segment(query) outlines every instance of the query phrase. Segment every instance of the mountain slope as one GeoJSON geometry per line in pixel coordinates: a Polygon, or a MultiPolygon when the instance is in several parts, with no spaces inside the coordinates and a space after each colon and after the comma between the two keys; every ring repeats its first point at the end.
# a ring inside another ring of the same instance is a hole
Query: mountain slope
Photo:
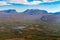
{"type": "Polygon", "coordinates": [[[55,12],[57,13],[53,13],[50,15],[44,16],[41,18],[45,21],[52,23],[60,23],[60,12],[55,12]]]}
{"type": "Polygon", "coordinates": [[[29,9],[21,13],[16,12],[15,10],[9,10],[1,11],[0,14],[0,20],[2,20],[6,21],[4,20],[9,21],[14,21],[27,22],[37,22],[38,21],[39,23],[38,19],[39,21],[41,17],[45,15],[48,15],[48,12],[44,10],[33,9],[29,9]]]}

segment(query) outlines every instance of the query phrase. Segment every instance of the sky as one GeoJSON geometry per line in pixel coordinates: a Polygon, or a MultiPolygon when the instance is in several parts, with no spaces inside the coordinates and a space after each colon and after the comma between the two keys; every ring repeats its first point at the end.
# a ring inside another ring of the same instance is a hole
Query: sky
{"type": "Polygon", "coordinates": [[[3,10],[14,9],[18,12],[22,12],[28,9],[36,9],[45,10],[49,12],[59,12],[60,10],[60,0],[0,0],[0,10],[3,10]]]}

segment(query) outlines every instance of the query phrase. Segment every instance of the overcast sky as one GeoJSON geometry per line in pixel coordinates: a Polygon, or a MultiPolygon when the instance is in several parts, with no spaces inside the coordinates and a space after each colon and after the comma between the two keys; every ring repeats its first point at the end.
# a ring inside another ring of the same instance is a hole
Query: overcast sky
{"type": "Polygon", "coordinates": [[[0,10],[1,10],[14,9],[18,11],[19,12],[21,12],[27,9],[36,9],[47,10],[49,12],[56,12],[60,11],[60,0],[0,0],[0,10]]]}

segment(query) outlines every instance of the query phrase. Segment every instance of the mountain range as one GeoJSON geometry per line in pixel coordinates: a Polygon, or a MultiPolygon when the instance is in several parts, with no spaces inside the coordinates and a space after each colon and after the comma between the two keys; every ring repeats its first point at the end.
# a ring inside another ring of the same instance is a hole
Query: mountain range
{"type": "Polygon", "coordinates": [[[58,24],[56,23],[59,23],[60,25],[60,12],[50,13],[48,13],[48,12],[44,10],[34,9],[28,9],[23,12],[16,12],[16,10],[12,9],[8,9],[10,10],[4,10],[0,11],[0,21],[6,21],[4,22],[8,21],[12,21],[10,22],[14,21],[27,22],[33,22],[31,23],[35,22],[33,23],[37,22],[41,22],[39,21],[41,20],[45,22],[58,24]]]}

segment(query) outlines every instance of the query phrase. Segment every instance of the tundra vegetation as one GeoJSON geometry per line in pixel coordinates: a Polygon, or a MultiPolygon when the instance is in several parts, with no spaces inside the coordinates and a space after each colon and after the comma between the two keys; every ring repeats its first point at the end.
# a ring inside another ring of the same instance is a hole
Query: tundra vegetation
{"type": "MultiPolygon", "coordinates": [[[[49,28],[51,26],[48,23],[42,23],[40,24],[40,23],[36,23],[36,24],[30,24],[30,23],[28,24],[26,23],[26,24],[23,23],[22,25],[20,22],[12,22],[12,23],[3,23],[4,22],[0,23],[1,25],[0,25],[0,40],[60,40],[60,32],[56,30],[53,30],[54,28],[49,28]],[[24,26],[25,28],[22,29],[13,29],[16,26],[17,27],[17,26],[24,26]],[[49,26],[49,27],[48,27],[49,26]]],[[[51,25],[52,26],[52,25],[51,25]]]]}

